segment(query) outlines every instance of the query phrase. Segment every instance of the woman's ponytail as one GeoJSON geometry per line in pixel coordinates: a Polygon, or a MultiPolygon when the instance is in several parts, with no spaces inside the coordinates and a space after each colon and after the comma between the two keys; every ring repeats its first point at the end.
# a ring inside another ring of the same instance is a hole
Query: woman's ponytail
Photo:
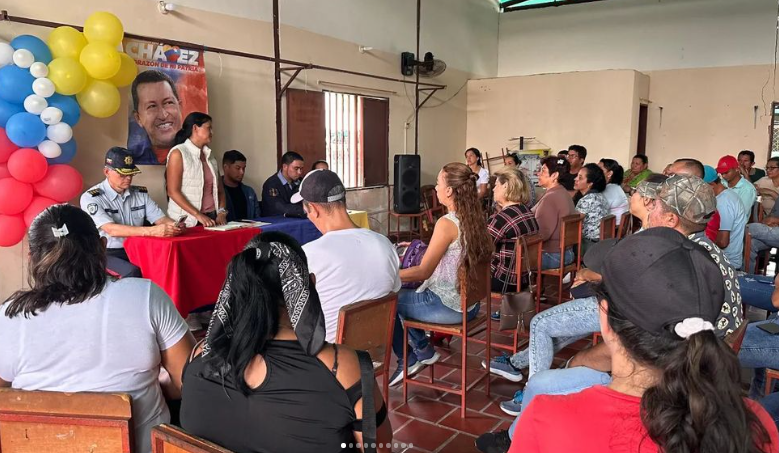
{"type": "Polygon", "coordinates": [[[211,357],[225,361],[233,381],[243,393],[248,395],[251,391],[244,379],[245,369],[255,356],[264,352],[268,341],[277,334],[279,323],[279,308],[283,303],[283,296],[278,269],[278,259],[270,255],[268,243],[259,243],[256,248],[249,248],[234,256],[228,267],[230,290],[228,302],[231,310],[232,332],[216,340],[212,347],[215,353],[211,357]]]}
{"type": "Polygon", "coordinates": [[[740,453],[759,453],[770,442],[767,432],[757,417],[744,402],[745,393],[739,387],[740,369],[736,354],[725,342],[717,338],[713,331],[701,331],[680,342],[671,331],[664,335],[662,340],[670,346],[664,353],[657,356],[655,366],[663,372],[657,384],[644,392],[641,402],[641,416],[649,436],[660,448],[661,452],[740,453]]]}

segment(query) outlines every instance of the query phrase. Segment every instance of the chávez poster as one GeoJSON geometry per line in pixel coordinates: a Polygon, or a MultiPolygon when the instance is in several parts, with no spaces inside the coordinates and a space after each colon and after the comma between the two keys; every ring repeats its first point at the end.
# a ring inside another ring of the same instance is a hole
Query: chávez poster
{"type": "Polygon", "coordinates": [[[184,119],[189,113],[197,111],[207,113],[208,109],[206,76],[203,55],[200,50],[187,49],[169,45],[125,38],[123,42],[125,52],[137,62],[139,72],[132,84],[127,147],[134,156],[136,164],[157,165],[164,164],[169,150],[175,145],[175,136],[181,127],[184,119]]]}

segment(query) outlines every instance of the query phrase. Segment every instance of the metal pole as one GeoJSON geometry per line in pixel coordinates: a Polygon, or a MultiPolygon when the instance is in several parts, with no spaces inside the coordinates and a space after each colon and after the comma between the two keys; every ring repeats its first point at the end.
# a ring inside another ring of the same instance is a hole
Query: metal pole
{"type": "MultiPolygon", "coordinates": [[[[327,66],[272,57],[263,55],[217,47],[212,47],[197,43],[166,38],[135,34],[125,32],[124,37],[129,38],[143,40],[159,43],[164,43],[176,46],[189,48],[252,59],[270,62],[277,62],[296,66],[292,68],[282,68],[282,72],[288,70],[293,70],[300,67],[306,70],[322,70],[337,73],[347,74],[380,80],[409,84],[415,84],[414,80],[406,80],[327,66]]],[[[52,28],[63,26],[70,26],[80,31],[84,30],[82,26],[71,24],[41,20],[17,16],[10,16],[6,10],[1,10],[0,15],[0,22],[5,21],[52,28]]],[[[434,84],[421,81],[420,85],[428,87],[444,89],[447,85],[434,84]]]]}
{"type": "Polygon", "coordinates": [[[273,27],[274,49],[274,67],[275,95],[276,132],[277,164],[280,165],[283,152],[282,123],[282,94],[281,81],[280,58],[279,16],[279,0],[273,0],[273,27]]]}
{"type": "MultiPolygon", "coordinates": [[[[415,143],[414,149],[415,151],[415,155],[419,155],[419,134],[418,130],[419,124],[419,68],[418,64],[415,64],[416,73],[415,84],[415,125],[414,129],[415,143]]],[[[421,61],[420,48],[420,35],[421,13],[421,0],[417,0],[416,25],[416,58],[417,62],[421,61]]]]}

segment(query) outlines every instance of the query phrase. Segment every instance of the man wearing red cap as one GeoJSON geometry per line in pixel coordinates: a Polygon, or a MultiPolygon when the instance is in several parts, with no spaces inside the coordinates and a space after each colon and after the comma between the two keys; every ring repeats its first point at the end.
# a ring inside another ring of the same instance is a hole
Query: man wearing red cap
{"type": "Polygon", "coordinates": [[[743,177],[740,171],[739,162],[734,156],[726,155],[719,160],[716,170],[721,175],[726,187],[732,189],[738,196],[744,206],[746,212],[751,213],[757,197],[757,193],[755,188],[752,183],[743,177]]]}

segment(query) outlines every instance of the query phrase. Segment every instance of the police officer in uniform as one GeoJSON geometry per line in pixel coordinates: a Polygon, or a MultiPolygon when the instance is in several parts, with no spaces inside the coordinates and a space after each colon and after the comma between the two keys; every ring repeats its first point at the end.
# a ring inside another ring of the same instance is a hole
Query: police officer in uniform
{"type": "Polygon", "coordinates": [[[90,215],[101,235],[107,239],[107,268],[122,277],[141,277],[140,268],[130,263],[123,246],[125,237],[138,236],[172,237],[180,234],[185,230],[168,217],[150,197],[145,187],[131,185],[133,176],[140,173],[127,148],[113,147],[106,153],[104,169],[105,180],[92,187],[81,196],[80,203],[81,208],[90,215]],[[144,226],[146,221],[154,226],[144,226]]]}
{"type": "Polygon", "coordinates": [[[292,204],[291,199],[292,195],[297,192],[301,179],[304,166],[304,161],[301,155],[292,151],[288,151],[282,157],[282,168],[275,174],[266,180],[263,185],[262,196],[262,210],[263,216],[277,216],[307,218],[301,204],[292,204]]]}

